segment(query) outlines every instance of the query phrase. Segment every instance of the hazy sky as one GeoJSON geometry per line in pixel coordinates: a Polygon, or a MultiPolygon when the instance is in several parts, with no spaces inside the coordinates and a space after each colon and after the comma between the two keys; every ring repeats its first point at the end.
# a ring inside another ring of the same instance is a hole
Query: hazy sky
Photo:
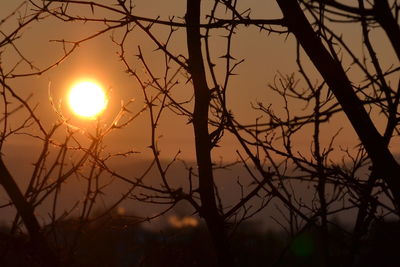
{"type": "MultiPolygon", "coordinates": [[[[141,91],[133,78],[128,77],[124,71],[124,67],[116,55],[118,48],[111,41],[111,34],[118,36],[118,31],[107,33],[99,38],[85,43],[59,66],[41,76],[19,79],[16,83],[19,87],[21,92],[28,94],[34,92],[36,101],[40,102],[39,108],[45,118],[49,118],[50,124],[57,116],[50,116],[52,112],[50,104],[47,100],[49,82],[51,85],[51,92],[55,100],[62,100],[65,104],[65,96],[68,88],[73,82],[82,77],[90,77],[98,80],[107,88],[111,88],[110,95],[110,106],[104,116],[110,118],[117,112],[121,100],[126,101],[134,97],[133,109],[139,110],[144,105],[141,91]]],[[[297,69],[293,64],[294,44],[289,40],[284,42],[285,36],[267,35],[254,28],[239,27],[237,36],[233,40],[233,57],[246,60],[236,71],[239,75],[231,79],[231,87],[228,93],[229,106],[236,118],[249,122],[254,122],[257,115],[251,108],[251,102],[261,101],[278,105],[278,98],[267,91],[268,83],[272,82],[277,71],[289,74],[297,69]]],[[[28,27],[18,44],[22,52],[39,67],[43,68],[56,60],[63,52],[61,45],[50,40],[67,40],[76,41],[104,27],[100,24],[62,23],[51,18],[28,27]]],[[[182,149],[188,158],[194,158],[193,152],[189,152],[186,148],[193,148],[192,128],[184,120],[166,118],[160,126],[160,134],[164,135],[166,149],[161,151],[182,149]]],[[[159,15],[163,20],[171,16],[183,17],[185,13],[185,1],[135,1],[137,15],[154,17],[159,15]]],[[[143,149],[148,145],[146,115],[131,124],[127,130],[118,133],[118,142],[112,145],[121,146],[131,145],[143,149]]],[[[144,35],[138,31],[130,37],[130,46],[127,55],[133,59],[139,44],[149,60],[148,63],[162,76],[163,72],[162,53],[152,53],[156,46],[144,35]]],[[[257,1],[246,1],[246,6],[253,7],[252,16],[256,18],[261,17],[279,17],[275,2],[257,1]]],[[[173,41],[172,50],[182,54],[186,54],[184,34],[184,28],[177,32],[176,37],[173,41]]],[[[0,11],[2,18],[17,6],[20,1],[5,1],[5,8],[0,11]]],[[[224,68],[223,59],[217,59],[225,52],[221,46],[216,48],[214,44],[216,63],[224,68]]],[[[169,27],[155,27],[155,32],[160,36],[166,35],[169,27]]],[[[220,44],[225,40],[216,33],[214,41],[220,44]]],[[[13,61],[13,55],[6,55],[2,62],[13,61]]],[[[190,87],[186,85],[183,94],[188,95],[190,87]]]]}
{"type": "MultiPolygon", "coordinates": [[[[121,101],[135,100],[130,107],[132,111],[138,111],[144,106],[143,95],[136,81],[125,73],[125,69],[118,57],[119,48],[111,41],[111,37],[120,38],[122,30],[116,30],[84,43],[70,56],[58,66],[40,76],[15,79],[12,84],[23,97],[33,93],[32,105],[38,104],[37,112],[48,127],[57,120],[57,115],[53,110],[48,99],[49,86],[51,94],[55,101],[61,101],[64,115],[71,118],[71,123],[86,128],[94,127],[94,122],[77,120],[69,111],[65,102],[66,94],[72,83],[82,78],[90,78],[98,80],[104,87],[109,89],[110,103],[102,118],[105,123],[109,123],[119,110],[121,101]]],[[[237,60],[246,59],[234,72],[240,75],[232,77],[228,95],[228,107],[240,122],[254,122],[261,114],[252,110],[251,103],[262,101],[267,107],[270,103],[276,114],[282,113],[282,100],[268,88],[268,84],[272,83],[278,72],[290,74],[298,70],[294,60],[295,50],[295,42],[291,35],[281,34],[268,34],[253,27],[239,26],[232,41],[233,55],[237,60]]],[[[50,40],[62,40],[77,41],[103,28],[105,24],[76,22],[70,23],[63,23],[53,18],[47,18],[42,21],[31,25],[25,29],[21,38],[16,43],[22,53],[38,67],[43,68],[54,62],[64,54],[62,44],[50,40]]],[[[171,158],[178,150],[182,151],[181,159],[194,160],[194,140],[191,125],[185,120],[167,111],[158,127],[159,143],[162,158],[171,158]]],[[[148,147],[150,143],[149,132],[148,113],[144,112],[124,130],[114,132],[105,139],[109,151],[115,153],[133,149],[142,153],[135,158],[147,158],[150,151],[148,147]]],[[[146,35],[137,29],[129,36],[126,57],[139,72],[143,72],[143,68],[135,57],[141,47],[149,65],[153,68],[158,77],[162,77],[164,70],[163,53],[154,51],[156,47],[146,35]]],[[[30,169],[35,156],[35,149],[26,149],[35,146],[29,136],[14,136],[4,147],[5,160],[10,164],[11,171],[22,178],[26,173],[19,171],[21,165],[27,166],[25,171],[30,169]],[[18,167],[14,164],[18,161],[18,167]]],[[[185,14],[185,1],[135,0],[135,15],[167,19],[172,16],[183,18],[185,14]]],[[[337,141],[337,146],[354,146],[357,142],[354,132],[344,116],[337,116],[323,128],[327,143],[338,129],[344,127],[337,141]]],[[[248,0],[240,1],[242,11],[251,7],[251,18],[280,18],[281,15],[275,1],[248,0]]],[[[222,76],[224,61],[224,37],[220,36],[222,32],[213,32],[212,49],[215,63],[220,66],[218,74],[222,76]]],[[[393,53],[383,34],[377,30],[374,41],[385,67],[390,66],[393,53]]],[[[228,136],[214,152],[215,159],[222,157],[226,160],[237,159],[235,142],[228,136]]],[[[170,49],[177,54],[187,55],[185,33],[182,27],[173,37],[170,49]]],[[[295,139],[297,147],[307,155],[310,151],[311,132],[305,129],[304,134],[295,139]]],[[[17,7],[23,1],[2,0],[0,4],[0,20],[17,7]]],[[[350,26],[344,25],[337,28],[349,41],[358,41],[361,33],[350,26]]],[[[176,91],[178,97],[186,98],[191,96],[192,89],[182,75],[181,82],[176,91]]],[[[2,67],[12,66],[17,58],[9,46],[2,56],[2,67]]],[[[154,33],[165,40],[169,28],[165,26],[155,26],[154,33]]],[[[15,22],[10,20],[0,26],[2,31],[6,32],[15,27],[15,22]]],[[[355,70],[353,83],[359,83],[364,77],[358,77],[355,70]]],[[[21,112],[12,118],[17,121],[27,115],[21,112]]],[[[321,79],[315,71],[312,77],[314,82],[321,79]]],[[[91,17],[90,9],[78,11],[91,17]]],[[[203,10],[206,11],[212,1],[207,0],[203,10]]],[[[355,42],[355,49],[361,53],[359,42],[355,42]]],[[[27,66],[21,66],[18,71],[28,71],[27,66]]],[[[300,113],[305,106],[294,106],[300,113]]],[[[100,13],[95,9],[95,16],[100,13]]],[[[111,1],[98,1],[108,3],[111,1]]],[[[312,66],[307,67],[312,70],[312,66]]]]}
{"type": "MultiPolygon", "coordinates": [[[[232,77],[227,97],[229,106],[236,118],[244,122],[255,122],[255,118],[261,114],[252,111],[251,104],[260,101],[273,106],[278,113],[282,103],[276,94],[272,94],[268,89],[268,84],[272,83],[278,71],[288,75],[298,69],[293,63],[294,43],[290,37],[285,41],[286,35],[269,35],[254,28],[242,26],[238,28],[237,33],[232,42],[233,55],[237,60],[246,59],[234,72],[240,75],[232,77]]],[[[138,110],[143,107],[142,93],[133,79],[124,73],[124,68],[117,56],[118,48],[110,40],[111,33],[117,36],[120,31],[108,33],[92,41],[82,44],[77,51],[56,68],[38,77],[17,80],[18,86],[27,94],[34,91],[36,99],[40,99],[40,109],[47,118],[52,112],[49,102],[43,101],[47,98],[49,81],[51,84],[51,92],[56,100],[64,100],[68,88],[72,82],[82,77],[91,77],[97,79],[107,88],[111,88],[110,97],[110,106],[104,117],[111,117],[116,113],[121,100],[136,99],[133,108],[138,110]]],[[[33,25],[26,29],[22,38],[18,43],[21,51],[39,67],[44,67],[53,62],[62,55],[63,51],[61,45],[50,40],[67,40],[76,41],[104,27],[100,24],[62,23],[51,18],[33,25]]],[[[159,15],[163,20],[171,16],[183,17],[185,13],[185,1],[135,1],[137,15],[155,17],[159,15]]],[[[160,126],[160,133],[169,141],[165,141],[168,150],[172,149],[172,144],[193,148],[193,139],[191,135],[191,128],[185,120],[175,119],[166,119],[160,126]]],[[[148,64],[153,67],[161,78],[163,72],[162,53],[153,53],[155,46],[143,33],[137,31],[131,34],[127,54],[129,60],[133,60],[139,44],[148,60],[148,64]]],[[[129,143],[142,148],[148,146],[144,123],[141,118],[130,125],[129,129],[119,134],[117,146],[129,143]]],[[[279,18],[280,14],[274,1],[254,1],[246,1],[246,7],[252,7],[252,18],[279,18]]],[[[220,36],[222,32],[215,32],[213,42],[215,63],[223,70],[225,62],[219,57],[225,54],[223,43],[226,39],[220,36]]],[[[180,29],[175,35],[171,49],[179,54],[186,54],[184,29],[180,29]]],[[[2,17],[10,10],[17,6],[19,1],[6,1],[6,7],[1,12],[2,17]]],[[[161,26],[154,29],[158,36],[165,36],[168,32],[168,27],[161,26]]],[[[191,94],[191,87],[187,85],[178,94],[182,92],[187,96],[191,94]]],[[[193,158],[193,153],[182,148],[189,158],[193,158]]],[[[220,74],[220,84],[223,78],[220,74]]],[[[229,155],[233,153],[221,153],[229,155]]],[[[7,63],[7,53],[5,57],[7,63]]]]}
{"type": "MultiPolygon", "coordinates": [[[[130,107],[134,111],[140,110],[144,105],[142,92],[135,80],[125,73],[125,68],[117,55],[119,49],[111,40],[111,36],[119,39],[124,29],[106,33],[99,37],[81,44],[77,50],[57,67],[47,72],[43,75],[12,80],[21,95],[35,94],[30,104],[38,104],[38,111],[49,126],[58,118],[48,100],[48,87],[55,101],[61,101],[65,116],[71,118],[71,122],[83,127],[92,127],[89,122],[78,122],[70,112],[65,102],[66,94],[72,83],[79,79],[86,77],[95,79],[102,83],[104,87],[110,89],[110,104],[104,115],[104,121],[110,121],[118,111],[122,100],[136,99],[130,107]]],[[[282,99],[268,88],[269,84],[273,83],[278,71],[285,75],[299,70],[294,61],[295,43],[291,35],[281,34],[268,34],[253,27],[239,26],[232,41],[233,58],[246,60],[235,71],[238,75],[231,78],[227,95],[228,107],[239,121],[253,123],[262,114],[253,110],[251,104],[259,101],[271,106],[276,114],[284,113],[282,99]]],[[[63,55],[63,46],[54,40],[77,41],[105,27],[103,23],[80,22],[64,23],[53,18],[47,18],[40,22],[32,24],[25,29],[21,39],[16,42],[21,52],[39,68],[43,68],[51,64],[63,55]]],[[[164,158],[169,158],[179,150],[183,151],[182,158],[194,159],[192,128],[187,121],[167,112],[158,129],[158,134],[163,136],[160,140],[160,149],[164,158]]],[[[131,147],[145,154],[149,141],[148,113],[144,113],[125,130],[113,133],[107,139],[112,145],[111,150],[118,151],[131,147]]],[[[156,47],[152,41],[139,30],[134,30],[128,38],[126,56],[134,68],[140,72],[144,69],[135,58],[140,46],[150,66],[158,77],[162,77],[164,72],[164,58],[161,52],[153,52],[156,47]]],[[[139,0],[135,2],[135,15],[153,17],[159,16],[165,20],[173,16],[182,18],[185,14],[185,0],[176,1],[139,0]]],[[[239,11],[251,8],[251,18],[280,18],[281,15],[275,1],[252,1],[239,1],[239,11]]],[[[328,140],[333,133],[333,129],[344,128],[338,139],[338,146],[356,142],[354,133],[345,118],[339,116],[326,125],[328,140]]],[[[220,35],[227,33],[215,30],[212,34],[212,52],[219,76],[219,84],[223,83],[224,59],[220,58],[225,52],[225,38],[220,35]]],[[[173,36],[170,47],[171,51],[177,55],[187,55],[184,29],[180,29],[173,36]]],[[[356,44],[354,48],[360,52],[359,42],[360,32],[347,24],[336,28],[344,37],[356,44]]],[[[374,42],[378,47],[379,56],[384,61],[391,58],[392,50],[386,41],[382,42],[385,36],[377,32],[374,42]]],[[[224,141],[227,145],[214,151],[216,156],[222,156],[228,160],[236,159],[234,148],[229,137],[224,141]]],[[[3,18],[18,6],[22,1],[3,0],[1,4],[0,17],[3,18]]],[[[192,96],[192,87],[181,76],[181,84],[174,94],[183,98],[192,96]]],[[[2,66],[6,68],[14,65],[16,58],[10,46],[2,55],[2,66]]],[[[164,41],[169,31],[167,26],[156,26],[153,32],[164,41]]],[[[297,145],[302,149],[308,150],[309,139],[298,138],[297,145]]],[[[0,27],[6,32],[16,26],[12,19],[0,27]]],[[[71,11],[83,15],[92,16],[90,8],[71,11]]],[[[203,5],[203,19],[209,11],[211,1],[205,1],[203,5]]],[[[353,72],[355,85],[364,79],[353,72]]],[[[300,113],[304,107],[292,102],[292,106],[300,113]]],[[[94,15],[100,17],[109,15],[96,10],[94,15]]],[[[318,74],[314,71],[312,76],[315,82],[320,81],[318,74]]],[[[18,70],[29,71],[26,65],[18,70]]],[[[24,142],[20,136],[17,143],[24,142]]],[[[30,137],[25,142],[30,145],[30,137]]],[[[386,67],[393,62],[389,60],[386,67]]],[[[98,1],[106,3],[111,1],[98,1]]]]}

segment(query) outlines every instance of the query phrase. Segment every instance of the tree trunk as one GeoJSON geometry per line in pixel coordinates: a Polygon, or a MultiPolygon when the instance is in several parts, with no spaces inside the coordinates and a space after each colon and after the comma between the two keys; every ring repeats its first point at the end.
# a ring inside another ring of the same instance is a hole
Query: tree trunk
{"type": "Polygon", "coordinates": [[[400,28],[396,20],[391,12],[389,5],[387,0],[374,0],[374,6],[375,16],[378,22],[386,33],[394,49],[399,60],[400,60],[400,28]]]}
{"type": "Polygon", "coordinates": [[[199,190],[201,202],[201,207],[200,214],[205,220],[215,247],[219,266],[234,266],[234,262],[229,247],[227,232],[223,218],[218,211],[214,191],[214,183],[211,156],[211,149],[210,138],[208,130],[208,115],[210,99],[209,90],[207,84],[201,47],[200,22],[200,0],[187,0],[187,11],[186,15],[187,31],[187,42],[189,58],[189,70],[194,87],[195,103],[193,117],[193,122],[198,170],[199,180],[199,190]]]}
{"type": "Polygon", "coordinates": [[[38,257],[39,262],[31,263],[34,264],[39,264],[45,266],[58,266],[56,258],[54,253],[49,246],[46,239],[44,237],[41,232],[40,226],[34,214],[34,211],[31,205],[27,202],[15,181],[4,164],[3,160],[0,157],[0,183],[4,188],[17,210],[22,219],[30,237],[30,241],[34,255],[38,257]]]}
{"type": "Polygon", "coordinates": [[[297,1],[298,0],[277,0],[284,16],[284,21],[290,32],[293,33],[305,51],[332,91],[351,123],[367,152],[378,174],[388,185],[394,198],[397,211],[399,211],[400,203],[400,167],[387,147],[382,137],[379,133],[371,120],[362,103],[356,94],[340,63],[336,61],[326,49],[306,18],[297,1]]]}

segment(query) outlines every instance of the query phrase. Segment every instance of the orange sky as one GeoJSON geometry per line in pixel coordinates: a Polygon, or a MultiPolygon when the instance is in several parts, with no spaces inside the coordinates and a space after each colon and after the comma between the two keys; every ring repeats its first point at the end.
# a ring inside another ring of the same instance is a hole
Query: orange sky
{"type": "MultiPolygon", "coordinates": [[[[49,83],[51,94],[55,101],[62,101],[65,113],[74,123],[75,118],[68,111],[65,99],[67,90],[75,81],[86,77],[95,79],[102,83],[105,88],[110,89],[110,105],[104,116],[104,121],[110,121],[118,111],[122,100],[126,102],[130,99],[136,99],[130,107],[136,112],[144,106],[142,93],[135,80],[127,75],[123,66],[116,54],[119,50],[112,42],[110,36],[120,37],[122,31],[118,30],[82,44],[76,51],[57,67],[47,72],[43,75],[13,80],[21,95],[28,95],[33,92],[35,96],[31,103],[38,103],[42,118],[50,125],[56,120],[57,116],[52,110],[48,97],[49,83]]],[[[231,79],[228,95],[228,107],[239,121],[253,123],[261,114],[252,110],[251,103],[262,101],[267,107],[270,103],[276,114],[282,113],[282,100],[268,88],[268,84],[273,83],[278,71],[284,74],[291,74],[299,69],[294,63],[295,45],[292,36],[261,33],[255,28],[240,26],[233,40],[233,57],[246,60],[235,72],[239,74],[231,79]]],[[[58,59],[64,53],[60,43],[49,41],[62,39],[76,41],[102,28],[102,24],[63,23],[52,18],[33,24],[26,29],[17,44],[21,51],[40,68],[44,68],[58,59]]],[[[180,148],[183,152],[182,156],[187,159],[194,159],[192,130],[187,121],[167,112],[157,132],[164,137],[160,141],[160,147],[164,157],[169,158],[180,148]]],[[[149,126],[146,122],[149,114],[143,114],[126,129],[110,135],[109,140],[115,150],[132,147],[144,153],[149,145],[149,126]]],[[[140,72],[142,68],[135,59],[138,45],[142,48],[148,63],[161,78],[164,70],[163,55],[159,52],[153,52],[155,46],[144,33],[137,30],[129,37],[127,57],[140,72]]],[[[185,13],[185,1],[138,1],[134,1],[137,15],[154,17],[159,15],[161,19],[166,19],[170,16],[183,17],[185,13]]],[[[252,0],[242,4],[252,8],[252,18],[280,18],[280,13],[275,1],[262,1],[252,0]]],[[[327,133],[332,133],[333,129],[344,128],[338,139],[338,144],[356,143],[355,135],[345,118],[339,117],[337,120],[333,119],[330,124],[325,126],[327,133]]],[[[381,59],[386,67],[390,65],[393,52],[382,33],[378,31],[373,40],[381,59]]],[[[214,56],[221,75],[224,68],[223,59],[218,58],[224,54],[223,45],[224,40],[217,31],[212,39],[214,56]]],[[[186,54],[184,29],[180,29],[174,36],[171,50],[177,54],[186,54]]],[[[361,34],[349,25],[339,26],[338,28],[345,38],[355,43],[355,49],[360,52],[357,41],[361,34]]],[[[215,150],[216,157],[222,156],[228,160],[236,159],[233,146],[228,145],[215,150]]],[[[188,98],[192,93],[191,86],[181,77],[182,84],[174,95],[188,98]]],[[[0,17],[7,15],[22,1],[7,1],[1,4],[0,17]]],[[[16,59],[9,48],[2,56],[3,66],[11,65],[4,62],[14,63],[16,59]]],[[[157,36],[166,36],[169,27],[160,26],[153,28],[157,36]]],[[[309,146],[309,140],[304,141],[300,137],[297,145],[303,149],[309,146]]],[[[357,71],[352,71],[354,85],[364,78],[357,76],[357,71]]],[[[4,24],[1,29],[5,31],[16,25],[4,24]]],[[[303,107],[293,102],[292,106],[300,112],[303,107]]],[[[91,13],[89,9],[79,11],[89,17],[91,13]]],[[[208,10],[210,1],[205,3],[204,12],[208,10]]],[[[320,80],[319,75],[314,71],[315,81],[320,80]]],[[[25,65],[24,71],[30,71],[25,65]]],[[[81,125],[86,122],[75,122],[81,125]]],[[[232,142],[227,139],[226,144],[232,142]]]]}
{"type": "MultiPolygon", "coordinates": [[[[36,101],[40,101],[40,109],[43,113],[43,119],[49,119],[50,124],[54,119],[49,102],[42,100],[47,100],[49,83],[51,83],[51,93],[55,100],[61,100],[65,102],[65,95],[69,86],[75,81],[84,77],[93,78],[99,81],[107,88],[111,88],[110,108],[103,115],[109,120],[118,110],[121,100],[125,102],[134,97],[135,101],[131,107],[135,110],[141,109],[144,105],[142,95],[135,81],[124,73],[124,68],[115,53],[119,50],[110,40],[111,33],[107,33],[99,38],[85,43],[58,67],[40,76],[21,79],[15,82],[25,93],[34,92],[36,101]]],[[[242,27],[238,27],[238,34],[233,40],[234,58],[246,60],[236,71],[239,75],[232,78],[228,96],[229,106],[236,118],[244,122],[253,122],[260,114],[252,110],[251,104],[260,101],[273,106],[278,114],[282,104],[280,98],[268,91],[268,84],[272,82],[278,71],[284,74],[289,74],[297,70],[293,60],[294,50],[294,43],[291,37],[286,40],[286,35],[268,35],[253,28],[242,27]]],[[[72,23],[65,24],[53,19],[47,19],[28,28],[24,33],[23,37],[18,43],[22,51],[39,67],[44,67],[53,62],[62,55],[63,51],[59,43],[49,42],[49,40],[65,39],[74,41],[84,37],[102,27],[103,25],[72,23]]],[[[191,135],[191,127],[187,125],[185,120],[181,120],[169,114],[161,125],[159,131],[165,141],[161,141],[165,148],[161,151],[169,151],[182,149],[186,158],[194,159],[193,148],[193,139],[191,135]]],[[[113,145],[117,147],[134,146],[143,151],[148,144],[146,118],[146,114],[123,131],[119,132],[113,145]]],[[[154,16],[159,15],[163,20],[172,15],[183,17],[185,12],[184,1],[176,1],[172,4],[161,1],[135,1],[138,14],[145,16],[154,16]]],[[[137,45],[141,46],[145,54],[149,58],[148,62],[162,77],[163,69],[163,57],[161,53],[152,53],[155,47],[144,34],[138,31],[130,39],[130,49],[127,53],[129,57],[133,57],[137,52],[137,45]]],[[[256,18],[278,18],[280,14],[274,2],[258,1],[246,1],[246,5],[253,8],[252,16],[256,18]]],[[[182,54],[186,54],[184,32],[182,28],[176,35],[172,50],[182,54]]],[[[2,18],[12,7],[17,6],[17,2],[7,2],[1,14],[2,18]]],[[[154,28],[158,35],[163,36],[169,29],[164,26],[154,28]]],[[[231,160],[232,151],[220,149],[220,155],[231,160]]],[[[223,47],[213,46],[217,58],[224,53],[223,47]]],[[[188,97],[187,91],[192,89],[187,85],[182,87],[177,94],[182,93],[188,97]]],[[[216,32],[215,39],[216,43],[222,44],[223,39],[216,32]]],[[[215,59],[217,63],[223,64],[223,59],[215,59]]],[[[169,154],[164,157],[169,158],[169,154]]]]}
{"type": "MultiPolygon", "coordinates": [[[[110,106],[104,113],[104,124],[109,123],[118,112],[121,101],[135,100],[130,107],[132,111],[139,111],[144,105],[142,93],[136,81],[127,75],[117,55],[118,49],[110,39],[111,32],[92,40],[84,43],[69,57],[57,67],[47,72],[43,75],[18,79],[11,81],[21,94],[26,96],[34,92],[33,104],[39,104],[38,112],[49,127],[58,117],[52,108],[48,96],[49,83],[51,94],[55,101],[62,101],[65,115],[71,117],[71,123],[83,128],[92,127],[91,122],[78,121],[68,110],[65,102],[67,90],[72,83],[82,78],[93,78],[102,83],[105,88],[110,89],[110,106]]],[[[261,101],[275,109],[277,114],[281,113],[282,102],[279,97],[268,89],[268,84],[272,83],[278,71],[284,74],[289,74],[298,70],[294,62],[295,46],[292,36],[260,33],[258,29],[239,26],[233,41],[234,58],[246,60],[236,71],[239,75],[232,78],[228,96],[228,104],[236,119],[243,122],[253,122],[261,114],[251,109],[251,103],[261,101]]],[[[22,37],[17,43],[22,52],[40,68],[46,67],[63,55],[62,46],[58,43],[48,41],[62,39],[76,41],[103,27],[102,25],[88,23],[84,24],[78,22],[65,24],[50,18],[27,28],[22,37]]],[[[194,142],[191,125],[185,120],[168,111],[158,128],[161,157],[168,159],[174,156],[178,150],[182,151],[181,159],[194,160],[194,142]]],[[[150,143],[149,134],[148,113],[144,112],[125,129],[111,133],[105,141],[110,152],[116,153],[132,149],[142,153],[134,157],[146,158],[150,156],[148,147],[150,143]]],[[[141,72],[142,68],[135,59],[138,44],[142,47],[150,65],[161,78],[164,66],[162,53],[152,51],[156,48],[146,35],[137,30],[129,39],[129,50],[126,55],[141,72]]],[[[143,16],[159,16],[164,20],[172,15],[180,17],[185,16],[185,1],[135,0],[137,14],[143,16]]],[[[344,128],[337,140],[337,146],[354,146],[357,139],[346,118],[339,116],[324,127],[328,142],[337,129],[344,128]]],[[[241,2],[252,8],[252,18],[279,18],[280,14],[274,1],[247,0],[241,2]]],[[[34,145],[29,137],[17,136],[11,139],[4,149],[6,158],[12,169],[19,153],[34,145]]],[[[228,161],[236,159],[237,144],[228,136],[213,153],[217,161],[221,156],[228,161]]],[[[377,31],[375,42],[381,57],[387,66],[391,63],[392,51],[386,42],[380,42],[385,37],[377,31]]],[[[172,51],[186,56],[184,29],[180,29],[173,40],[172,51]]],[[[296,146],[305,154],[309,154],[311,136],[307,129],[296,140],[296,146]]],[[[215,32],[215,46],[213,46],[216,63],[223,64],[223,59],[218,58],[224,53],[221,43],[225,40],[215,32]]],[[[22,1],[4,1],[0,5],[0,18],[4,17],[22,1]]],[[[191,95],[191,87],[181,76],[182,83],[175,94],[183,98],[191,95]]],[[[345,37],[355,41],[361,34],[346,25],[341,30],[345,37]]],[[[15,55],[7,52],[2,56],[3,66],[7,66],[6,62],[15,62],[15,55]]],[[[153,29],[158,36],[165,36],[168,28],[164,26],[158,26],[153,29]]],[[[33,161],[28,157],[23,157],[23,164],[29,165],[33,161]]],[[[354,71],[354,83],[360,82],[361,78],[354,71]]],[[[7,31],[12,25],[3,25],[1,29],[7,31]]],[[[14,115],[16,120],[26,114],[14,115]]],[[[302,106],[294,106],[301,113],[302,106]]],[[[115,31],[115,36],[120,37],[120,31],[115,31]]],[[[319,76],[315,72],[314,76],[315,82],[319,76]]],[[[26,67],[20,71],[27,71],[26,67]]]]}

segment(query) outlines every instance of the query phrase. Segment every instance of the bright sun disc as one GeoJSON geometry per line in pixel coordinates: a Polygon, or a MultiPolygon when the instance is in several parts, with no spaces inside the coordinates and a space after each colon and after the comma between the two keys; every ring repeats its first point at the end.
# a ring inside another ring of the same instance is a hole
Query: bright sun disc
{"type": "Polygon", "coordinates": [[[90,119],[94,119],[98,115],[106,108],[108,101],[105,93],[103,89],[97,84],[93,82],[87,81],[76,83],[72,88],[69,93],[68,101],[71,108],[73,112],[79,116],[90,119]]]}

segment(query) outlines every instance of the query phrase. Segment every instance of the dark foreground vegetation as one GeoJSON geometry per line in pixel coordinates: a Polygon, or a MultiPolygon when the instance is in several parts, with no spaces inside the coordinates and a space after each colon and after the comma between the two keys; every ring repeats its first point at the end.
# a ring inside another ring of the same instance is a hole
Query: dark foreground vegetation
{"type": "MultiPolygon", "coordinates": [[[[60,248],[56,253],[62,261],[60,265],[65,266],[191,266],[216,266],[217,262],[208,231],[203,224],[178,228],[168,226],[159,231],[149,230],[134,222],[131,217],[114,215],[92,223],[88,223],[84,226],[76,220],[72,219],[60,222],[48,235],[52,244],[60,248]]],[[[258,230],[255,224],[247,223],[238,228],[231,243],[238,266],[327,266],[323,261],[320,237],[315,229],[307,229],[293,237],[289,238],[287,233],[275,231],[262,232],[258,230]]],[[[397,266],[399,248],[400,226],[398,222],[383,222],[375,224],[361,246],[361,250],[353,266],[397,266]]],[[[37,257],[34,249],[29,244],[27,236],[12,237],[6,233],[10,230],[3,226],[0,235],[0,266],[45,266],[37,257]]],[[[331,259],[330,266],[348,266],[346,262],[351,241],[347,234],[333,226],[330,230],[330,246],[331,259]]]]}
{"type": "Polygon", "coordinates": [[[163,1],[137,0],[17,0],[0,2],[0,217],[13,225],[1,237],[0,265],[5,266],[254,266],[398,266],[398,225],[386,221],[400,218],[400,138],[400,0],[286,0],[264,1],[214,0],[163,1]],[[83,120],[72,114],[65,102],[69,82],[87,75],[109,87],[110,105],[95,121],[83,120]],[[200,216],[204,225],[151,232],[125,218],[106,214],[123,202],[129,208],[150,206],[160,213],[143,215],[146,221],[161,216],[182,204],[190,206],[184,214],[200,216]],[[246,222],[251,219],[263,217],[262,213],[272,217],[276,213],[275,223],[288,232],[262,233],[246,222]],[[109,206],[102,219],[91,222],[97,205],[109,206]],[[345,228],[334,222],[333,218],[341,218],[352,215],[345,228]],[[80,219],[66,221],[74,211],[80,219]],[[5,215],[7,210],[13,210],[14,218],[5,215]],[[181,175],[174,171],[182,167],[184,171],[181,175]]]}

